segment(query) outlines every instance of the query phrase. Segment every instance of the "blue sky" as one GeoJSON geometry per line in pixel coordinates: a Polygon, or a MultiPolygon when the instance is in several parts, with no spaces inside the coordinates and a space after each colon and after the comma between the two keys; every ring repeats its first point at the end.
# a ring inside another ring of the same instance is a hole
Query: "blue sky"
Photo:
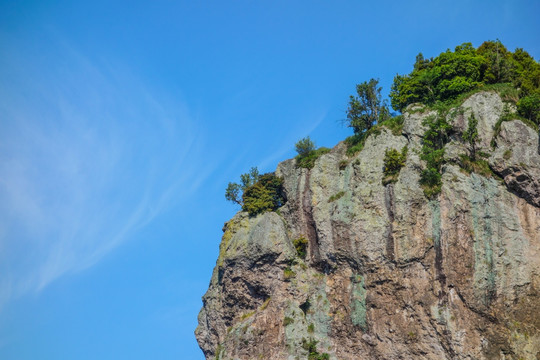
{"type": "Polygon", "coordinates": [[[521,47],[540,59],[540,3],[536,1],[218,1],[125,1],[1,1],[0,9],[0,359],[204,359],[194,339],[195,320],[217,256],[222,226],[238,209],[224,200],[225,185],[256,165],[262,172],[273,171],[279,161],[294,156],[294,143],[308,134],[320,146],[333,146],[351,133],[340,124],[355,83],[379,77],[386,95],[395,73],[409,73],[418,51],[429,57],[467,41],[478,47],[484,40],[500,39],[510,50],[521,47]]]}

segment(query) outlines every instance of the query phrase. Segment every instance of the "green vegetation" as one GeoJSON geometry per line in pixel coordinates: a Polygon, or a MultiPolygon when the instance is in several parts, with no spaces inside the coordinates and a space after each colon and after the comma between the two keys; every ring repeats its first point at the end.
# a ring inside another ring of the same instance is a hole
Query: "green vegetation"
{"type": "Polygon", "coordinates": [[[307,250],[308,240],[303,236],[301,236],[296,239],[293,240],[293,244],[300,258],[305,259],[307,254],[307,250]]]}
{"type": "Polygon", "coordinates": [[[329,152],[330,152],[330,149],[323,147],[320,148],[312,151],[311,152],[304,156],[299,155],[296,157],[297,161],[296,166],[300,168],[304,168],[311,169],[314,167],[315,162],[320,156],[329,152]]]}
{"type": "Polygon", "coordinates": [[[314,333],[314,325],[315,324],[311,323],[309,324],[307,329],[308,333],[314,333]]]}
{"type": "Polygon", "coordinates": [[[270,303],[271,297],[268,297],[263,303],[260,308],[261,311],[266,309],[269,303],[270,303]]]}
{"type": "Polygon", "coordinates": [[[381,93],[382,88],[378,86],[378,80],[370,79],[369,81],[356,85],[357,96],[350,96],[349,105],[347,111],[347,126],[353,128],[354,135],[349,137],[345,141],[347,148],[347,155],[352,156],[362,150],[366,140],[372,134],[379,135],[383,126],[391,130],[394,135],[400,135],[403,127],[403,117],[400,115],[391,117],[386,101],[381,99],[381,93]]]}
{"type": "Polygon", "coordinates": [[[404,119],[403,115],[398,115],[396,116],[390,117],[383,121],[378,124],[379,126],[383,126],[387,128],[391,131],[393,135],[398,136],[402,134],[403,127],[404,123],[404,119]]]}
{"type": "Polygon", "coordinates": [[[363,134],[368,131],[375,124],[383,121],[389,117],[389,111],[385,101],[381,99],[381,94],[382,87],[378,87],[379,79],[370,79],[369,82],[365,82],[356,85],[357,96],[351,95],[347,112],[347,118],[348,126],[353,128],[355,135],[363,134]]]}
{"type": "Polygon", "coordinates": [[[311,339],[309,341],[305,339],[302,339],[302,347],[306,350],[308,351],[308,360],[329,360],[330,358],[329,354],[327,353],[322,353],[322,354],[318,352],[317,347],[318,341],[311,339]]]}
{"type": "Polygon", "coordinates": [[[453,52],[448,50],[431,59],[425,59],[421,53],[417,56],[412,72],[407,75],[397,75],[394,79],[390,94],[391,104],[394,109],[401,111],[410,104],[418,102],[429,105],[435,104],[439,102],[449,102],[468,92],[488,88],[488,85],[501,84],[510,84],[512,88],[519,89],[516,94],[507,94],[511,96],[502,96],[504,100],[518,102],[518,110],[521,115],[537,123],[540,106],[540,64],[536,61],[523,49],[516,49],[513,53],[508,51],[500,41],[485,41],[477,50],[469,43],[464,43],[456,47],[453,52]]]}
{"type": "Polygon", "coordinates": [[[343,191],[341,191],[329,197],[328,202],[332,202],[337,200],[344,196],[345,194],[345,192],[343,191]]]}
{"type": "Polygon", "coordinates": [[[460,155],[460,160],[459,164],[462,169],[468,174],[475,173],[481,175],[485,177],[497,177],[493,172],[489,166],[489,162],[484,159],[474,159],[466,155],[460,155]]]}
{"type": "Polygon", "coordinates": [[[220,360],[221,354],[223,350],[223,346],[222,344],[218,344],[218,345],[215,352],[216,354],[215,360],[220,360]]]}
{"type": "Polygon", "coordinates": [[[242,210],[248,212],[251,217],[267,211],[274,211],[283,205],[284,201],[282,193],[283,180],[277,177],[272,173],[260,175],[257,168],[253,167],[250,172],[240,175],[241,184],[235,183],[229,183],[225,195],[226,199],[242,206],[242,210]]]}
{"type": "Polygon", "coordinates": [[[476,161],[476,143],[479,137],[477,127],[478,121],[472,113],[468,121],[468,127],[462,135],[463,139],[469,144],[470,148],[470,156],[473,161],[476,161]]]}
{"type": "Polygon", "coordinates": [[[539,125],[540,125],[540,95],[537,93],[533,93],[532,95],[526,96],[520,99],[517,103],[517,108],[519,113],[524,117],[530,121],[539,125]]]}
{"type": "Polygon", "coordinates": [[[309,136],[300,140],[295,144],[295,148],[299,156],[305,156],[310,153],[316,149],[315,143],[311,140],[309,136]]]}
{"type": "Polygon", "coordinates": [[[511,112],[507,104],[505,104],[502,114],[497,122],[494,126],[494,132],[493,137],[491,143],[492,148],[495,148],[496,144],[495,140],[499,134],[501,130],[503,122],[515,120],[519,120],[534,130],[539,131],[540,126],[528,119],[523,117],[518,114],[511,112]]]}
{"type": "Polygon", "coordinates": [[[254,315],[255,313],[255,311],[251,311],[251,312],[246,313],[241,316],[241,320],[244,320],[254,315]]]}
{"type": "Polygon", "coordinates": [[[299,168],[303,168],[312,169],[314,166],[316,160],[322,155],[328,153],[330,149],[323,147],[317,149],[314,142],[308,136],[298,141],[295,145],[296,150],[298,154],[296,157],[296,166],[299,168]]]}
{"type": "Polygon", "coordinates": [[[284,326],[287,326],[294,323],[294,319],[290,317],[285,317],[283,323],[284,326]]]}
{"type": "Polygon", "coordinates": [[[384,164],[384,170],[383,168],[384,177],[382,181],[383,185],[385,185],[396,182],[398,178],[400,170],[405,165],[408,149],[406,145],[400,152],[395,149],[388,149],[385,151],[384,164]]]}
{"type": "Polygon", "coordinates": [[[432,198],[440,193],[442,184],[441,168],[444,162],[444,146],[449,140],[449,135],[451,130],[451,126],[446,120],[446,114],[439,113],[438,115],[429,117],[424,120],[423,125],[427,127],[422,140],[422,147],[420,156],[422,160],[426,161],[426,169],[423,170],[420,177],[420,183],[423,187],[424,193],[428,198],[432,198]]]}
{"type": "Polygon", "coordinates": [[[286,267],[284,270],[284,280],[287,281],[288,281],[296,276],[296,273],[290,268],[292,267],[286,267]]]}

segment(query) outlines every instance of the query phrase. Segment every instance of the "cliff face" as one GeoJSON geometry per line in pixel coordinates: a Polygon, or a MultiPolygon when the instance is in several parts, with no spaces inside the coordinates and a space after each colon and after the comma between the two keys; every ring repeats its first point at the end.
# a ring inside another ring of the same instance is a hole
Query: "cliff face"
{"type": "Polygon", "coordinates": [[[518,120],[502,122],[499,132],[493,130],[503,111],[503,103],[496,93],[483,92],[473,95],[463,103],[457,116],[448,117],[455,132],[446,149],[442,191],[435,200],[427,200],[418,182],[423,165],[418,155],[424,129],[421,121],[432,114],[417,107],[406,112],[403,133],[397,136],[387,129],[368,138],[362,151],[352,158],[347,157],[345,144],[340,143],[329,153],[319,158],[312,170],[296,168],[294,158],[279,164],[275,175],[283,177],[287,203],[276,212],[250,217],[242,211],[225,224],[219,257],[200,313],[196,337],[207,359],[307,359],[351,359],[540,359],[540,162],[538,133],[518,120]],[[478,119],[479,151],[489,154],[488,165],[500,178],[465,173],[455,162],[468,151],[460,136],[471,113],[478,119]],[[383,160],[386,148],[402,149],[406,144],[409,149],[406,162],[396,183],[383,186],[383,160]],[[308,239],[306,260],[298,256],[292,241],[301,237],[308,239]]]}

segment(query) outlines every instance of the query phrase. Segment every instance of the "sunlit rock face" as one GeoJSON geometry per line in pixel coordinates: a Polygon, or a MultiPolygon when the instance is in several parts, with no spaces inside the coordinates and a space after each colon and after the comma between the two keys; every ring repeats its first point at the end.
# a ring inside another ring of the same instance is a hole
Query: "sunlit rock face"
{"type": "Polygon", "coordinates": [[[275,174],[284,178],[285,205],[276,212],[250,217],[242,211],[225,224],[219,257],[199,317],[196,337],[207,359],[307,359],[339,359],[540,359],[540,158],[537,132],[518,120],[504,122],[494,131],[505,106],[497,94],[483,91],[470,97],[448,119],[454,130],[446,149],[446,163],[442,170],[443,189],[437,197],[427,200],[419,183],[420,172],[425,167],[419,156],[425,118],[434,114],[412,105],[406,113],[402,134],[396,135],[386,129],[369,137],[362,151],[348,158],[343,142],[319,158],[312,170],[297,168],[294,159],[279,163],[275,174]],[[456,160],[469,149],[460,136],[472,114],[478,119],[478,151],[483,152],[493,176],[483,176],[463,171],[456,160]],[[385,149],[401,149],[408,145],[407,161],[395,183],[382,185],[385,149]],[[300,236],[308,239],[306,259],[299,257],[293,244],[300,236]]]}

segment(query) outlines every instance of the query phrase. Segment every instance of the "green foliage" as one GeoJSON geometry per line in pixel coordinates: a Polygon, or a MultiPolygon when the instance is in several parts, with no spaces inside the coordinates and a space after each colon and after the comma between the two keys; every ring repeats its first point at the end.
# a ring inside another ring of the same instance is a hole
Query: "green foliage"
{"type": "Polygon", "coordinates": [[[462,169],[468,174],[475,173],[481,175],[485,177],[497,177],[493,172],[489,166],[488,160],[480,159],[474,159],[466,155],[460,155],[460,160],[459,164],[462,169]]]}
{"type": "Polygon", "coordinates": [[[540,96],[537,92],[532,94],[524,97],[519,100],[517,104],[517,108],[520,115],[533,122],[540,125],[540,96]]]}
{"type": "Polygon", "coordinates": [[[389,111],[386,103],[381,98],[381,92],[382,88],[378,86],[379,80],[374,79],[370,79],[369,82],[364,82],[360,84],[356,85],[357,96],[350,95],[349,105],[347,111],[347,118],[348,126],[351,127],[356,135],[366,133],[375,123],[383,121],[389,117],[389,111]]]}
{"type": "Polygon", "coordinates": [[[372,135],[378,136],[381,132],[383,127],[387,128],[396,136],[401,135],[403,128],[404,119],[402,115],[392,117],[388,116],[382,121],[377,124],[373,125],[370,129],[363,133],[356,134],[346,138],[345,143],[347,147],[347,152],[346,152],[348,156],[353,156],[362,150],[364,146],[367,139],[372,135]]]}
{"type": "Polygon", "coordinates": [[[244,190],[253,185],[259,180],[260,176],[259,172],[257,168],[258,167],[252,167],[248,173],[242,174],[240,177],[243,191],[244,190]]]}
{"type": "Polygon", "coordinates": [[[442,175],[435,169],[431,168],[427,168],[422,171],[420,179],[420,183],[423,187],[424,193],[427,198],[432,198],[437,195],[441,192],[442,184],[442,175]]]}
{"type": "Polygon", "coordinates": [[[403,147],[401,153],[395,149],[386,149],[385,153],[383,173],[384,173],[383,186],[397,181],[398,176],[401,169],[405,164],[408,150],[407,146],[403,147]]]}
{"type": "Polygon", "coordinates": [[[254,216],[260,213],[276,210],[283,205],[284,201],[282,193],[283,179],[277,177],[272,173],[268,173],[259,177],[257,182],[246,189],[243,194],[243,204],[242,209],[248,212],[250,216],[254,216]]]}
{"type": "Polygon", "coordinates": [[[400,115],[396,116],[390,117],[378,124],[381,126],[387,127],[391,131],[393,135],[398,136],[402,134],[403,127],[404,123],[404,119],[403,115],[400,115]]]}
{"type": "Polygon", "coordinates": [[[290,317],[285,317],[283,323],[284,326],[287,326],[294,323],[294,319],[290,317]]]}
{"type": "Polygon", "coordinates": [[[241,194],[242,190],[242,186],[237,183],[233,183],[229,182],[228,187],[227,186],[225,196],[226,200],[230,201],[239,205],[242,205],[241,194]]]}
{"type": "MultiPolygon", "coordinates": [[[[407,105],[418,102],[430,105],[440,102],[446,102],[454,100],[460,95],[476,89],[485,89],[486,85],[507,83],[519,91],[518,97],[524,97],[540,91],[540,64],[522,49],[516,49],[514,53],[508,51],[498,39],[497,41],[485,41],[477,50],[469,43],[465,43],[455,48],[454,52],[448,50],[429,60],[424,59],[422,54],[418,55],[412,71],[409,75],[396,75],[390,93],[392,107],[397,110],[402,111],[407,105]]],[[[515,96],[510,97],[514,102],[518,100],[515,96]]]]}
{"type": "Polygon", "coordinates": [[[282,206],[285,201],[282,192],[283,180],[277,177],[272,173],[261,175],[256,167],[252,167],[249,172],[240,176],[241,184],[235,183],[229,183],[225,195],[226,199],[242,206],[242,210],[247,212],[252,216],[268,211],[273,211],[282,206]]]}
{"type": "Polygon", "coordinates": [[[308,360],[329,360],[330,358],[328,353],[322,353],[322,354],[318,352],[317,347],[318,341],[311,339],[309,341],[305,339],[302,339],[302,346],[307,352],[308,350],[308,360]]]}
{"type": "Polygon", "coordinates": [[[305,156],[310,153],[316,149],[315,143],[311,140],[309,136],[298,141],[295,145],[296,150],[299,156],[305,156]]]}
{"type": "Polygon", "coordinates": [[[451,125],[446,121],[446,117],[444,113],[440,113],[436,116],[432,116],[425,119],[423,123],[427,128],[423,137],[420,158],[426,162],[426,169],[423,170],[420,176],[420,183],[423,187],[426,197],[431,198],[440,193],[442,185],[441,167],[444,162],[444,145],[448,142],[451,129],[451,125]]]}
{"type": "Polygon", "coordinates": [[[470,148],[470,155],[472,160],[475,161],[476,159],[476,144],[479,137],[477,127],[478,121],[472,113],[468,121],[468,126],[462,136],[465,141],[469,144],[470,148]]]}
{"type": "Polygon", "coordinates": [[[307,249],[308,241],[304,236],[300,236],[299,238],[293,240],[293,244],[300,258],[305,259],[307,254],[307,249]]]}
{"type": "Polygon", "coordinates": [[[345,194],[345,192],[343,191],[341,191],[329,197],[328,202],[332,202],[337,200],[344,196],[345,194]]]}
{"type": "Polygon", "coordinates": [[[296,276],[296,273],[289,267],[288,267],[284,269],[284,280],[287,281],[288,281],[296,276]]]}
{"type": "Polygon", "coordinates": [[[314,333],[314,325],[315,324],[311,323],[309,324],[307,329],[308,333],[314,333]]]}
{"type": "Polygon", "coordinates": [[[312,169],[314,166],[316,160],[322,155],[327,153],[331,150],[330,149],[323,147],[320,148],[315,150],[313,150],[307,153],[297,155],[296,160],[297,160],[296,165],[297,167],[302,168],[312,169]]]}
{"type": "Polygon", "coordinates": [[[230,182],[227,186],[225,196],[226,200],[230,201],[239,205],[243,207],[242,193],[248,188],[255,184],[259,180],[260,176],[259,172],[257,167],[252,167],[249,172],[240,175],[241,184],[235,183],[230,182]]]}

